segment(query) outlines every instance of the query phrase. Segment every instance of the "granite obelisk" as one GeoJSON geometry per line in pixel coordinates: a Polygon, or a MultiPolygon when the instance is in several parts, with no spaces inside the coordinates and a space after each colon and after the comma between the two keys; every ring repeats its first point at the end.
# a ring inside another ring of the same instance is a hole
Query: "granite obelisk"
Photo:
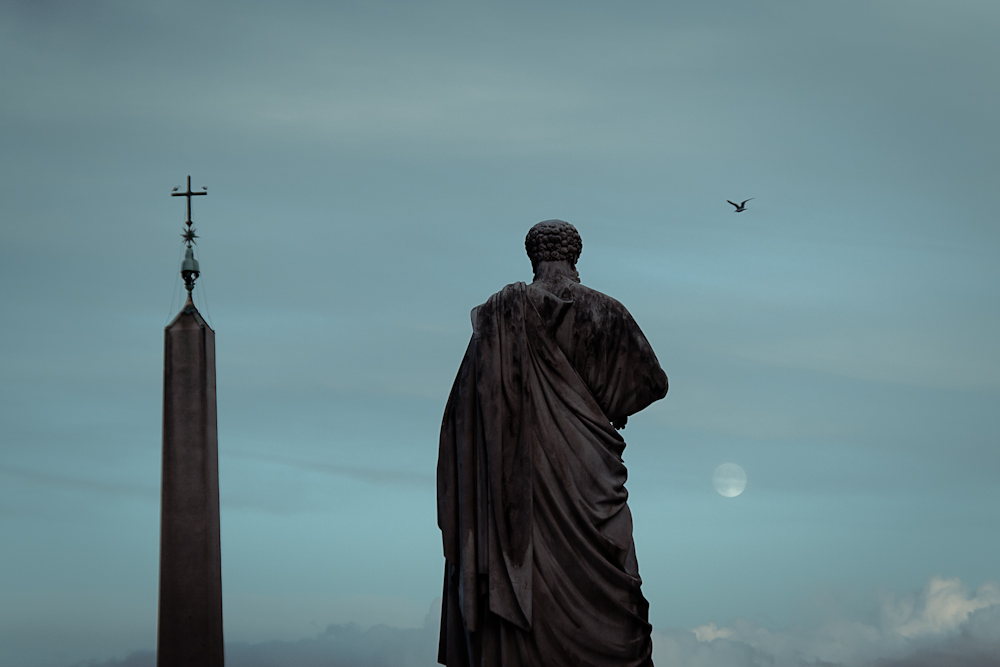
{"type": "Polygon", "coordinates": [[[200,271],[193,247],[196,236],[191,220],[191,197],[207,192],[192,192],[188,175],[187,192],[173,192],[174,196],[187,196],[187,227],[182,235],[187,246],[181,269],[187,291],[187,302],[165,330],[164,385],[159,604],[158,616],[157,667],[222,667],[224,663],[222,604],[215,358],[215,335],[193,303],[192,292],[200,271]]]}

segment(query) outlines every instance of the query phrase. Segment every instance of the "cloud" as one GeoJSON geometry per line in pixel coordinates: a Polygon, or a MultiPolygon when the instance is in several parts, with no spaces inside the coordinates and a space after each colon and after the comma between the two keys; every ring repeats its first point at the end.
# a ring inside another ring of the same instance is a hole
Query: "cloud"
{"type": "MultiPolygon", "coordinates": [[[[659,667],[848,667],[1000,667],[1000,586],[992,582],[983,583],[972,595],[958,578],[932,577],[922,591],[900,596],[886,593],[881,596],[878,622],[865,622],[846,617],[828,608],[826,620],[811,629],[797,626],[778,631],[769,630],[750,620],[738,619],[728,628],[709,623],[690,630],[675,628],[654,631],[654,663],[659,667]]],[[[378,625],[363,629],[354,624],[332,625],[315,637],[301,640],[227,644],[226,659],[228,667],[338,667],[428,667],[435,666],[440,608],[439,599],[432,606],[421,628],[402,628],[378,625]]],[[[88,663],[79,667],[155,667],[155,653],[141,650],[123,659],[98,664],[88,663]]]]}
{"type": "Polygon", "coordinates": [[[726,628],[719,629],[714,622],[694,628],[692,631],[699,642],[708,642],[720,638],[724,639],[732,636],[733,630],[726,628]]]}
{"type": "Polygon", "coordinates": [[[993,582],[983,583],[972,595],[958,578],[932,577],[921,592],[901,596],[885,593],[881,596],[878,623],[865,622],[831,613],[816,627],[793,626],[781,631],[769,630],[752,621],[738,618],[730,627],[719,628],[713,622],[690,630],[668,629],[654,633],[654,661],[658,667],[695,667],[721,665],[732,667],[755,667],[765,665],[776,667],[920,667],[934,665],[957,667],[1000,666],[1000,586],[993,582]]]}
{"type": "Polygon", "coordinates": [[[950,631],[967,620],[970,615],[980,609],[991,607],[1000,603],[1000,586],[993,582],[988,582],[981,585],[974,596],[968,598],[965,588],[959,579],[934,577],[930,580],[921,599],[910,597],[897,601],[890,599],[882,606],[891,629],[902,636],[910,638],[950,631]]]}
{"type": "MultiPolygon", "coordinates": [[[[253,644],[247,643],[227,643],[225,661],[229,667],[375,667],[431,667],[436,665],[438,632],[441,609],[440,600],[436,600],[432,605],[421,628],[400,628],[377,624],[364,630],[354,624],[330,625],[316,637],[294,641],[273,641],[253,644]]],[[[151,651],[137,651],[122,659],[99,663],[82,663],[77,667],[155,667],[155,653],[151,651]]]]}
{"type": "Polygon", "coordinates": [[[995,605],[971,613],[967,622],[963,624],[960,632],[935,645],[929,645],[902,658],[879,659],[872,667],[995,667],[1000,664],[1000,605],[995,605]]]}

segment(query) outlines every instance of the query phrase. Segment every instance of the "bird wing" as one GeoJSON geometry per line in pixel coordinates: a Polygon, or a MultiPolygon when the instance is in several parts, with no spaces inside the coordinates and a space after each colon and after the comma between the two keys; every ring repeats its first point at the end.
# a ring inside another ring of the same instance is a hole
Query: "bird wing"
{"type": "Polygon", "coordinates": [[[729,200],[727,200],[727,202],[737,207],[738,208],[741,206],[729,200]]]}
{"type": "Polygon", "coordinates": [[[751,200],[755,198],[750,198],[748,199],[743,201],[740,206],[742,207],[743,206],[747,203],[746,202],[751,200]]]}

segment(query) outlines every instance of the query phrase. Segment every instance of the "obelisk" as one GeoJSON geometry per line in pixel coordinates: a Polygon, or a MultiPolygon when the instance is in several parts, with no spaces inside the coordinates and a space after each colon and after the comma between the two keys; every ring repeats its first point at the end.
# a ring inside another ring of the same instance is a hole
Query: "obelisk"
{"type": "Polygon", "coordinates": [[[191,197],[208,193],[192,192],[188,175],[187,192],[173,192],[174,196],[187,196],[187,227],[182,235],[187,246],[181,270],[187,292],[187,302],[165,331],[163,433],[161,507],[160,572],[157,649],[157,667],[223,667],[224,661],[222,606],[215,357],[215,332],[209,327],[193,303],[192,292],[200,271],[193,249],[195,234],[191,219],[191,197]]]}

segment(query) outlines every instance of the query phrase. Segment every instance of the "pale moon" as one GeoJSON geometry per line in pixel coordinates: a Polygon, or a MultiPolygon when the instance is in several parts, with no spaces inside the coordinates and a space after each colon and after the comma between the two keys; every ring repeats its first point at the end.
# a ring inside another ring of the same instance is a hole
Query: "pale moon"
{"type": "Polygon", "coordinates": [[[724,497],[730,498],[738,496],[745,490],[747,482],[747,477],[745,472],[739,465],[732,463],[725,463],[716,468],[713,475],[713,484],[717,492],[724,497]]]}

